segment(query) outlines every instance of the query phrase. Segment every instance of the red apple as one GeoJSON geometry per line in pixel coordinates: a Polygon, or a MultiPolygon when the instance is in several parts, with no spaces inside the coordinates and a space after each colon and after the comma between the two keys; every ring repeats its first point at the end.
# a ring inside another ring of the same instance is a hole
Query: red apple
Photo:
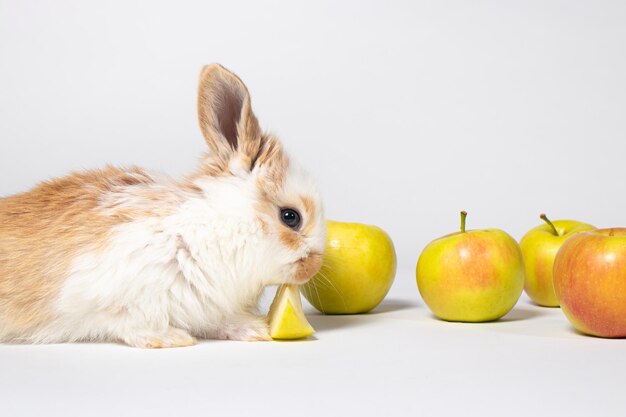
{"type": "Polygon", "coordinates": [[[582,232],[573,236],[564,243],[556,256],[553,271],[555,292],[563,311],[575,328],[584,333],[597,336],[614,338],[626,337],[626,228],[612,228],[582,232]]]}

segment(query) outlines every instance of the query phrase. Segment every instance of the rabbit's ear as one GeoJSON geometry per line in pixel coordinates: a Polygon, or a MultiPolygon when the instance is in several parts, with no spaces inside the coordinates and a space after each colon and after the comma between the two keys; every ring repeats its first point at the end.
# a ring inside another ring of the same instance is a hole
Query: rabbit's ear
{"type": "Polygon", "coordinates": [[[249,170],[259,151],[261,140],[261,131],[256,118],[252,111],[250,97],[246,86],[235,74],[218,64],[214,64],[203,67],[200,78],[198,97],[198,111],[200,128],[208,145],[219,160],[226,164],[236,153],[242,160],[249,170]]]}

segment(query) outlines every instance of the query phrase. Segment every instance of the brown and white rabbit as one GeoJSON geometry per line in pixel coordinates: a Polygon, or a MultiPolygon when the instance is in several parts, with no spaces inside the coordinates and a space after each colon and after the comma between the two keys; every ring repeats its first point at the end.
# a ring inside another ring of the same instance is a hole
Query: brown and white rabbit
{"type": "Polygon", "coordinates": [[[16,343],[50,343],[80,341],[122,341],[132,346],[147,348],[186,346],[196,343],[195,337],[241,340],[269,340],[268,323],[255,312],[264,286],[283,283],[303,284],[319,270],[325,241],[325,225],[319,192],[311,177],[286,156],[277,138],[262,131],[252,110],[248,90],[239,78],[218,64],[206,66],[201,73],[198,102],[199,124],[210,150],[195,173],[180,181],[137,168],[85,171],[42,183],[30,191],[0,200],[0,341],[16,343]]]}

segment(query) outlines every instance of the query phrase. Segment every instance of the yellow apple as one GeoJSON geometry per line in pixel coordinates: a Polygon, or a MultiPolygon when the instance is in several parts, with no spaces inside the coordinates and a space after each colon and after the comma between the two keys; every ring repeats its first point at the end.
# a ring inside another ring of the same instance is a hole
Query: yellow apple
{"type": "Polygon", "coordinates": [[[268,315],[268,319],[270,330],[270,336],[274,339],[298,339],[306,337],[314,333],[314,330],[307,320],[302,310],[300,295],[298,287],[294,285],[281,285],[278,289],[275,297],[270,307],[268,315]]]}
{"type": "Polygon", "coordinates": [[[529,297],[538,305],[550,307],[558,307],[559,303],[554,291],[553,278],[553,267],[556,254],[565,241],[576,233],[595,229],[593,225],[571,220],[558,220],[551,222],[544,213],[539,216],[544,220],[545,224],[536,227],[527,232],[521,240],[520,244],[524,260],[526,273],[525,290],[529,297]]]}
{"type": "Polygon", "coordinates": [[[387,294],[394,280],[396,271],[396,256],[393,243],[387,233],[378,227],[364,224],[327,221],[327,241],[321,269],[309,282],[302,286],[302,293],[313,306],[325,314],[354,314],[368,312],[379,304],[387,294]]]}
{"type": "Polygon", "coordinates": [[[520,247],[510,235],[500,229],[465,230],[465,212],[461,212],[461,231],[444,236],[429,243],[420,255],[416,269],[416,279],[419,291],[424,301],[436,316],[447,321],[480,322],[496,320],[512,309],[522,293],[524,282],[524,267],[520,247]]]}

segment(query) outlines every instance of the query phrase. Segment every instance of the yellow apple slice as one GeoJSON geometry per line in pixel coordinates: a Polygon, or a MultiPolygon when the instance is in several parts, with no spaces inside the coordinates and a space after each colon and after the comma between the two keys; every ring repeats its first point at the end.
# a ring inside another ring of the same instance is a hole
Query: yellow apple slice
{"type": "Polygon", "coordinates": [[[270,329],[270,336],[274,339],[281,339],[283,340],[304,338],[316,332],[306,319],[302,307],[299,289],[297,285],[281,285],[278,289],[275,297],[270,307],[268,318],[270,329]]]}

